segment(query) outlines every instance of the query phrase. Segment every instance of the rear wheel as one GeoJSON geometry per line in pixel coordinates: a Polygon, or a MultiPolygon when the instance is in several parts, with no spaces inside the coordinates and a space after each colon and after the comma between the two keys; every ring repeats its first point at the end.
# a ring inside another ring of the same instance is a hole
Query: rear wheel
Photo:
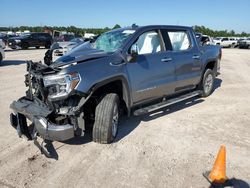
{"type": "Polygon", "coordinates": [[[28,47],[29,47],[27,43],[23,43],[21,46],[22,49],[28,49],[28,47]]]}
{"type": "Polygon", "coordinates": [[[206,69],[205,74],[204,72],[202,80],[198,87],[198,89],[202,91],[202,92],[201,96],[203,97],[207,97],[213,92],[214,86],[215,77],[214,72],[210,69],[206,69]]]}
{"type": "Polygon", "coordinates": [[[36,46],[36,49],[39,49],[40,47],[41,46],[36,46]]]}
{"type": "Polygon", "coordinates": [[[95,117],[95,122],[93,128],[93,141],[104,144],[109,143],[113,141],[117,134],[119,119],[119,99],[118,95],[114,93],[110,93],[105,96],[97,106],[96,108],[95,117]]]}
{"type": "Polygon", "coordinates": [[[52,44],[48,42],[45,44],[45,48],[48,49],[49,49],[51,45],[52,44]]]}

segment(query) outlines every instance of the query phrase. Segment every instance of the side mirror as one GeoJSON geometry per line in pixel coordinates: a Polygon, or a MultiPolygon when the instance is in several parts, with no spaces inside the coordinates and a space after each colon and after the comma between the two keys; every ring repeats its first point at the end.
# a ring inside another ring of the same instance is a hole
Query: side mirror
{"type": "Polygon", "coordinates": [[[130,62],[135,62],[137,58],[138,54],[138,46],[136,43],[132,45],[129,52],[130,53],[127,57],[127,61],[130,62]]]}

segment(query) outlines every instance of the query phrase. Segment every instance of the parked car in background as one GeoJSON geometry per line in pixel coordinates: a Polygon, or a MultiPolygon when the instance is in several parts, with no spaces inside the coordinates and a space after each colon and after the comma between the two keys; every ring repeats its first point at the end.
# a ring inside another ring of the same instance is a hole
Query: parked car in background
{"type": "Polygon", "coordinates": [[[52,43],[52,38],[50,34],[48,33],[26,33],[28,34],[24,34],[17,37],[9,38],[8,41],[8,46],[13,49],[19,49],[17,48],[26,49],[30,47],[35,47],[38,49],[42,46],[44,46],[46,48],[50,48],[50,47],[52,43]]]}
{"type": "Polygon", "coordinates": [[[0,45],[0,64],[5,57],[5,53],[4,50],[0,45]]]}
{"type": "Polygon", "coordinates": [[[220,38],[218,37],[214,39],[213,39],[215,44],[218,45],[222,46],[223,47],[228,47],[233,48],[237,46],[237,42],[236,38],[230,37],[224,37],[220,38]]]}
{"type": "Polygon", "coordinates": [[[0,40],[1,38],[4,43],[6,47],[7,43],[8,39],[12,37],[16,37],[18,35],[12,34],[0,33],[0,40]]]}
{"type": "MultiPolygon", "coordinates": [[[[83,136],[86,124],[93,126],[92,137],[95,142],[102,143],[111,143],[116,136],[122,112],[127,116],[133,114],[137,116],[153,112],[168,106],[197,96],[208,97],[214,90],[215,77],[220,73],[221,46],[209,45],[200,46],[191,27],[177,26],[134,26],[122,28],[107,32],[98,37],[95,43],[86,42],[74,48],[70,52],[48,65],[28,61],[27,66],[28,74],[24,77],[27,88],[26,96],[14,101],[9,107],[15,112],[11,114],[11,125],[18,130],[19,136],[24,135],[37,142],[37,135],[48,141],[63,141],[77,136],[83,136]],[[26,117],[33,123],[27,124],[26,117]]],[[[39,148],[46,150],[40,143],[39,148]]]]}
{"type": "Polygon", "coordinates": [[[203,46],[204,45],[215,45],[214,41],[213,40],[210,36],[206,35],[202,35],[200,40],[203,46]]]}
{"type": "Polygon", "coordinates": [[[49,50],[45,53],[44,62],[47,64],[51,62],[52,61],[54,61],[59,57],[64,55],[75,47],[87,41],[83,38],[75,38],[67,42],[54,42],[51,46],[49,50]]]}
{"type": "Polygon", "coordinates": [[[73,48],[80,44],[84,43],[85,41],[85,39],[83,38],[74,38],[69,41],[63,42],[56,42],[51,45],[51,49],[55,50],[53,52],[55,56],[60,56],[64,55],[73,48]]]}
{"type": "Polygon", "coordinates": [[[245,39],[241,40],[238,42],[239,48],[243,48],[241,49],[245,48],[246,50],[246,48],[250,49],[250,38],[245,39]]]}
{"type": "Polygon", "coordinates": [[[66,42],[71,40],[75,38],[82,38],[82,36],[77,34],[71,34],[67,33],[69,34],[63,34],[58,37],[55,37],[53,41],[56,42],[66,42]]]}

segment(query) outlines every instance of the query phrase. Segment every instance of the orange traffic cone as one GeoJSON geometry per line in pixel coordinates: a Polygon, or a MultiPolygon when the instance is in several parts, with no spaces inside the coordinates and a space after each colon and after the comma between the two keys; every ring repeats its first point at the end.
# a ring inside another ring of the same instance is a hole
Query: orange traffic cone
{"type": "Polygon", "coordinates": [[[215,162],[213,168],[208,177],[210,181],[211,182],[217,184],[221,184],[225,183],[227,179],[226,174],[226,150],[225,146],[221,146],[219,151],[215,162]]]}

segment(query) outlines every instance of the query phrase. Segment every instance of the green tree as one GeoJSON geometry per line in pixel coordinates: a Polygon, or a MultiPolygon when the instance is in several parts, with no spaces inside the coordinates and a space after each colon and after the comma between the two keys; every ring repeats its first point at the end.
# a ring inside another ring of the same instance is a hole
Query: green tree
{"type": "Polygon", "coordinates": [[[118,24],[116,24],[113,28],[113,29],[117,29],[122,27],[118,24]]]}

